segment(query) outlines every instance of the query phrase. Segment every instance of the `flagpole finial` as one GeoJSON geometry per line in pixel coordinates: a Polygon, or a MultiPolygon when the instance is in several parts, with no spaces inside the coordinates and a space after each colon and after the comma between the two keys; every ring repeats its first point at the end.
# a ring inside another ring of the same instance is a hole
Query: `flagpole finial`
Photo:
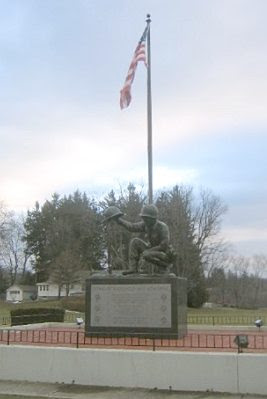
{"type": "Polygon", "coordinates": [[[147,14],[147,17],[146,22],[149,23],[151,22],[151,17],[150,19],[151,15],[149,14],[147,14]]]}

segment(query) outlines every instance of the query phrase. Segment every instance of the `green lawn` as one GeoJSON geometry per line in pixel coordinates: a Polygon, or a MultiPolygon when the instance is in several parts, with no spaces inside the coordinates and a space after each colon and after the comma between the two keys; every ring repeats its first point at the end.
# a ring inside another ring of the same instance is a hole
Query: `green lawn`
{"type": "Polygon", "coordinates": [[[260,318],[263,320],[263,324],[267,325],[267,308],[255,309],[246,309],[228,308],[222,307],[224,308],[215,308],[209,309],[205,308],[197,309],[188,309],[188,323],[191,324],[214,325],[221,325],[250,326],[254,325],[255,320],[260,318]]]}
{"type": "MultiPolygon", "coordinates": [[[[220,307],[216,308],[204,308],[196,309],[188,308],[188,323],[193,324],[222,325],[252,325],[257,318],[261,318],[264,322],[264,325],[267,325],[267,308],[255,309],[241,309],[233,308],[220,307]]],[[[10,309],[33,307],[63,307],[68,308],[68,305],[60,300],[44,300],[40,301],[37,301],[15,304],[0,301],[0,325],[1,323],[1,318],[10,316],[10,309]]],[[[75,318],[77,317],[77,313],[69,312],[65,314],[65,322],[75,322],[75,318]]],[[[71,303],[74,300],[70,299],[71,303]]]]}
{"type": "Polygon", "coordinates": [[[204,308],[196,309],[188,308],[188,313],[189,315],[208,316],[230,316],[228,317],[235,316],[252,316],[263,317],[267,318],[267,308],[253,309],[245,309],[233,308],[223,307],[220,307],[216,308],[204,308]]]}

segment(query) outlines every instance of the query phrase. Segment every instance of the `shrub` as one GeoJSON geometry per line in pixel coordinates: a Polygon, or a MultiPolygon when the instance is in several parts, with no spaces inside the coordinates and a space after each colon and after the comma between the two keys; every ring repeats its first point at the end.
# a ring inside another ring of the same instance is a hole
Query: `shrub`
{"type": "Polygon", "coordinates": [[[15,309],[10,311],[11,319],[11,325],[19,325],[39,323],[48,322],[64,322],[64,317],[65,311],[64,309],[56,308],[23,308],[21,309],[15,309]]]}

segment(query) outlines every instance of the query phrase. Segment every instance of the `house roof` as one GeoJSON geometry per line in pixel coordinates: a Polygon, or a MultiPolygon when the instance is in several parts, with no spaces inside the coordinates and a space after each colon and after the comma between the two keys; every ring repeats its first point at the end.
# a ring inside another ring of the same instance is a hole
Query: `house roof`
{"type": "Polygon", "coordinates": [[[36,290],[36,286],[32,285],[15,284],[14,284],[7,289],[8,290],[9,290],[15,287],[19,288],[24,291],[29,291],[34,290],[32,291],[36,290]]]}
{"type": "MultiPolygon", "coordinates": [[[[92,272],[87,270],[83,270],[79,272],[77,272],[76,277],[74,282],[73,280],[73,284],[76,283],[83,283],[86,279],[90,277],[92,273],[90,273],[92,272]]],[[[37,283],[36,285],[41,285],[58,284],[53,281],[49,279],[45,281],[37,283]]]]}

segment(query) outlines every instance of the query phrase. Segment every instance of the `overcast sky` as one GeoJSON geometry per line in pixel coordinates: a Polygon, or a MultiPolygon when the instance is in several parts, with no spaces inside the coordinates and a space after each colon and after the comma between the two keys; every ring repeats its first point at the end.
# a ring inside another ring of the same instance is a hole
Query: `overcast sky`
{"type": "Polygon", "coordinates": [[[146,68],[139,64],[132,90],[133,99],[130,107],[122,111],[119,107],[119,95],[136,45],[145,27],[146,13],[151,13],[154,186],[155,190],[182,184],[208,188],[228,205],[228,212],[224,219],[222,233],[225,238],[232,242],[237,253],[248,255],[255,253],[267,254],[267,160],[267,0],[261,0],[108,0],[0,0],[0,198],[12,209],[18,211],[31,209],[37,200],[41,203],[55,192],[68,195],[78,188],[90,195],[99,196],[130,181],[139,184],[147,185],[146,102],[146,68]]]}

